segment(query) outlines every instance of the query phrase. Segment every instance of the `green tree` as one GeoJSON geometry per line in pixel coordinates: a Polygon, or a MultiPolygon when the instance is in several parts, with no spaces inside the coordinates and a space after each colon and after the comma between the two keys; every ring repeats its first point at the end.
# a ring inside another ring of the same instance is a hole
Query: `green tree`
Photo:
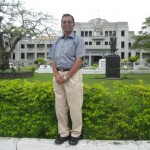
{"type": "Polygon", "coordinates": [[[129,58],[129,63],[130,61],[133,67],[133,63],[137,61],[139,58],[139,56],[132,56],[129,58]]]}
{"type": "Polygon", "coordinates": [[[35,61],[34,62],[35,64],[40,65],[44,64],[45,62],[44,58],[39,58],[35,61]]]}
{"type": "Polygon", "coordinates": [[[150,50],[150,17],[148,17],[145,19],[145,23],[144,21],[143,24],[141,28],[143,30],[139,31],[139,35],[135,36],[134,39],[135,40],[131,47],[133,49],[139,49],[150,50]]]}
{"type": "Polygon", "coordinates": [[[5,70],[9,68],[9,59],[17,44],[22,38],[28,38],[30,39],[38,37],[39,41],[40,40],[45,36],[47,36],[51,39],[52,35],[56,35],[59,31],[56,30],[58,26],[57,20],[51,15],[47,13],[39,12],[34,12],[31,10],[26,10],[24,7],[24,3],[20,1],[14,2],[16,1],[10,0],[4,0],[0,1],[0,14],[4,14],[4,16],[0,16],[0,70],[5,70]]]}

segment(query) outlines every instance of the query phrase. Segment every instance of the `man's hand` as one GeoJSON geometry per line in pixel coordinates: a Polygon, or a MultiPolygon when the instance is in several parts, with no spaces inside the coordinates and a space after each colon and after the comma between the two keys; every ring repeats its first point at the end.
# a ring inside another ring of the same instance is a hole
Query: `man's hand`
{"type": "Polygon", "coordinates": [[[64,77],[63,76],[58,74],[59,75],[55,76],[56,81],[59,85],[60,84],[64,82],[64,77]]]}
{"type": "Polygon", "coordinates": [[[63,78],[64,81],[66,81],[70,78],[66,75],[64,75],[63,78]]]}

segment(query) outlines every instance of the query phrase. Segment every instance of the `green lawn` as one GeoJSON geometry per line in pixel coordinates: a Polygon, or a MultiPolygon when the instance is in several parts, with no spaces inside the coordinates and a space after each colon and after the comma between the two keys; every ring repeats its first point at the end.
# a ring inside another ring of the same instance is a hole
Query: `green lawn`
{"type": "MultiPolygon", "coordinates": [[[[116,81],[119,81],[124,84],[138,84],[140,79],[141,80],[142,80],[144,84],[150,84],[150,74],[127,74],[125,79],[125,75],[123,74],[121,74],[121,78],[119,79],[107,79],[105,78],[105,74],[83,74],[83,83],[86,84],[103,83],[104,83],[104,87],[106,87],[110,89],[113,87],[113,83],[116,81]]],[[[47,81],[52,81],[53,75],[52,73],[35,73],[34,77],[30,77],[25,79],[32,82],[35,80],[38,80],[42,82],[47,81]]]]}
{"type": "MultiPolygon", "coordinates": [[[[139,82],[139,80],[141,80],[145,83],[143,84],[150,84],[150,74],[127,74],[126,79],[124,74],[122,74],[120,79],[116,80],[118,79],[107,79],[105,78],[105,74],[83,74],[83,80],[84,84],[88,84],[101,83],[103,82],[105,86],[106,87],[110,88],[112,87],[114,82],[117,81],[119,81],[125,84],[138,84],[139,82]]],[[[25,78],[29,81],[39,80],[42,81],[47,81],[52,80],[53,74],[47,73],[40,73],[42,74],[35,73],[35,76],[30,78],[25,78]]]]}

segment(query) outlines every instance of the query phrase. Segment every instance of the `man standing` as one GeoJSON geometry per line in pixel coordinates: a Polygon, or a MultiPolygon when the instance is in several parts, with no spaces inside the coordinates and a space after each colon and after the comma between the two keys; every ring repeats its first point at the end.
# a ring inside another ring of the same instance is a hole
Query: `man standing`
{"type": "Polygon", "coordinates": [[[59,135],[57,139],[55,141],[56,144],[61,144],[65,141],[69,140],[69,144],[71,145],[75,145],[77,144],[79,139],[80,139],[82,128],[82,114],[83,92],[82,71],[81,69],[83,65],[83,63],[85,52],[85,47],[83,39],[80,36],[73,32],[73,29],[75,25],[74,17],[72,15],[68,14],[64,14],[62,17],[61,22],[61,26],[63,31],[63,35],[57,39],[53,45],[52,50],[50,53],[50,57],[52,60],[52,64],[53,72],[54,76],[53,81],[55,97],[55,105],[56,113],[58,121],[58,129],[59,135]],[[68,124],[68,112],[69,112],[71,119],[72,125],[72,129],[69,129],[68,124]]]}

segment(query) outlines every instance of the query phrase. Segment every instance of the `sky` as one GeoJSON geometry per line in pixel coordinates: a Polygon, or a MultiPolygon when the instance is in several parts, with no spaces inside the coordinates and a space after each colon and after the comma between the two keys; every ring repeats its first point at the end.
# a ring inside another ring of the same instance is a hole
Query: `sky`
{"type": "Polygon", "coordinates": [[[25,8],[28,9],[34,9],[32,10],[39,12],[37,11],[47,12],[51,15],[53,15],[59,21],[60,21],[63,14],[65,13],[69,13],[73,15],[75,19],[75,22],[87,22],[92,19],[98,18],[105,19],[110,22],[128,22],[129,27],[129,31],[135,31],[135,34],[139,34],[138,33],[141,29],[142,24],[145,20],[146,17],[150,17],[150,7],[149,9],[150,4],[150,0],[39,0],[23,0],[25,3],[25,8]]]}

